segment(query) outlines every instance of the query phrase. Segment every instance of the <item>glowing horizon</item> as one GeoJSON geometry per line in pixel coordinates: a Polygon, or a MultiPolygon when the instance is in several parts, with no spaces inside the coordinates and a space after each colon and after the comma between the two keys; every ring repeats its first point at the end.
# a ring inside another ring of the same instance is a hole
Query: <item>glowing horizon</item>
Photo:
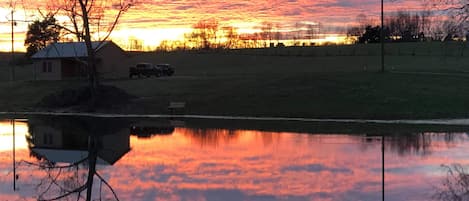
{"type": "MultiPolygon", "coordinates": [[[[338,33],[344,35],[346,28],[356,24],[356,17],[360,14],[366,14],[369,21],[374,22],[378,20],[380,0],[326,0],[322,1],[286,0],[249,1],[237,0],[233,1],[213,0],[209,2],[203,1],[189,1],[185,0],[173,2],[165,2],[145,0],[139,0],[137,4],[123,15],[118,26],[110,38],[126,50],[130,40],[139,40],[145,48],[153,49],[165,40],[170,41],[181,40],[184,34],[190,32],[193,25],[201,20],[214,19],[219,22],[220,27],[227,26],[235,27],[238,33],[253,33],[260,32],[260,27],[265,21],[282,27],[278,31],[287,32],[295,28],[295,24],[299,23],[320,25],[322,34],[333,34],[336,38],[324,37],[320,40],[327,40],[332,39],[336,41],[338,33]]],[[[19,21],[15,27],[15,51],[25,51],[24,43],[25,33],[29,22],[40,18],[36,8],[45,7],[45,0],[36,1],[26,0],[21,5],[17,2],[14,18],[19,21]]],[[[0,51],[11,51],[11,31],[10,14],[11,10],[9,2],[1,2],[0,7],[0,51]]],[[[398,10],[417,11],[422,8],[422,3],[418,0],[411,0],[407,1],[399,0],[391,2],[386,2],[386,12],[392,12],[398,10]]],[[[58,20],[65,24],[66,18],[57,15],[58,20]]]]}

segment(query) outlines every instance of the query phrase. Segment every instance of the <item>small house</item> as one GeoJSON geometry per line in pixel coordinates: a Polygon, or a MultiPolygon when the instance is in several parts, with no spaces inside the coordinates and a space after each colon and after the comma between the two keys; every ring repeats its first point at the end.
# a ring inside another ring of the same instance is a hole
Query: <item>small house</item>
{"type": "MultiPolygon", "coordinates": [[[[32,56],[33,62],[34,78],[37,80],[54,80],[75,79],[86,78],[88,70],[86,64],[88,55],[86,46],[84,42],[67,42],[65,43],[54,43],[41,50],[32,56]]],[[[127,57],[125,51],[111,41],[106,41],[102,42],[92,42],[93,49],[96,49],[96,65],[99,77],[104,79],[126,77],[128,73],[128,67],[124,64],[127,57]]]]}

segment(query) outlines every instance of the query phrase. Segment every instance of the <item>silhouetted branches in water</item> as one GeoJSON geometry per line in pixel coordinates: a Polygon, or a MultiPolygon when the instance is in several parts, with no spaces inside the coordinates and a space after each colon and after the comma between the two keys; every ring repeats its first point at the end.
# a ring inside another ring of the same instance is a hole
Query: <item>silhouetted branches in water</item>
{"type": "MultiPolygon", "coordinates": [[[[100,179],[101,183],[103,183],[110,189],[113,194],[115,199],[118,201],[119,201],[118,197],[115,191],[114,190],[109,184],[100,174],[96,172],[95,175],[100,179]]],[[[101,186],[100,188],[100,196],[101,194],[101,186]]]]}
{"type": "Polygon", "coordinates": [[[68,165],[63,166],[59,166],[52,164],[48,163],[48,161],[44,161],[43,163],[35,163],[23,160],[19,162],[19,166],[22,163],[28,164],[29,165],[36,166],[42,169],[61,169],[75,167],[89,159],[87,157],[81,160],[68,165]],[[44,162],[49,164],[43,164],[44,162]]]}
{"type": "Polygon", "coordinates": [[[465,201],[469,200],[469,175],[466,168],[459,164],[454,164],[450,165],[442,165],[442,167],[446,173],[446,177],[442,181],[441,185],[436,187],[436,191],[433,196],[433,198],[438,200],[445,201],[465,201]]]}
{"type": "MultiPolygon", "coordinates": [[[[86,197],[82,196],[82,192],[86,190],[91,190],[92,186],[89,180],[94,178],[94,176],[97,176],[102,184],[103,183],[107,186],[114,196],[115,200],[119,200],[117,194],[111,186],[98,172],[94,171],[91,176],[87,177],[86,181],[80,181],[79,170],[80,170],[80,166],[88,162],[89,157],[86,158],[68,165],[63,165],[61,166],[52,164],[46,161],[41,161],[37,163],[26,161],[20,161],[19,165],[25,165],[29,166],[36,167],[47,172],[47,177],[43,179],[35,186],[38,191],[38,195],[37,199],[40,201],[50,201],[61,200],[74,194],[77,194],[77,200],[84,199],[91,200],[91,195],[87,195],[86,197]],[[57,194],[57,192],[61,192],[57,196],[53,197],[46,197],[46,195],[57,194]],[[72,171],[76,171],[70,175],[65,175],[72,171]],[[57,173],[53,172],[57,170],[57,173]],[[60,184],[61,181],[64,184],[60,184]]],[[[99,200],[101,200],[102,194],[102,189],[100,185],[99,200]]]]}

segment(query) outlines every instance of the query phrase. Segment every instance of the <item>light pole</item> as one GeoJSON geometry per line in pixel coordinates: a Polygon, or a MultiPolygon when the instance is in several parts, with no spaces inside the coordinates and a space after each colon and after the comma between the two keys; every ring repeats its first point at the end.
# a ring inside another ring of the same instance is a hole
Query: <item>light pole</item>
{"type": "Polygon", "coordinates": [[[384,37],[385,33],[384,35],[384,0],[381,0],[381,27],[380,34],[381,52],[381,72],[383,72],[385,71],[384,64],[384,39],[385,41],[384,37]]]}

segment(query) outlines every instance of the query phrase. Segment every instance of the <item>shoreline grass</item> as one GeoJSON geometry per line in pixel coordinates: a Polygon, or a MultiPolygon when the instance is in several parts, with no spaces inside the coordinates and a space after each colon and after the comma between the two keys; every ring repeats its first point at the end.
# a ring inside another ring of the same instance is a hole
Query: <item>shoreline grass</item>
{"type": "MultiPolygon", "coordinates": [[[[386,68],[389,72],[379,73],[379,56],[373,56],[289,56],[255,55],[246,53],[259,50],[247,50],[243,54],[237,50],[232,53],[205,53],[201,54],[180,52],[170,53],[141,53],[129,59],[129,65],[136,62],[169,63],[176,67],[176,75],[172,77],[156,78],[103,80],[103,84],[115,86],[138,98],[128,104],[117,108],[97,110],[104,113],[159,114],[167,114],[168,103],[174,101],[186,102],[185,114],[294,117],[320,118],[408,119],[469,118],[469,58],[458,56],[427,56],[391,55],[386,57],[386,68]]],[[[74,80],[58,81],[24,81],[0,82],[0,111],[26,111],[51,110],[46,108],[37,108],[35,104],[45,95],[68,88],[73,88],[86,85],[85,81],[74,80]]],[[[20,67],[26,72],[28,67],[20,67]]],[[[296,50],[284,48],[289,51],[296,50]]],[[[406,43],[401,48],[405,49],[406,43]]]]}

